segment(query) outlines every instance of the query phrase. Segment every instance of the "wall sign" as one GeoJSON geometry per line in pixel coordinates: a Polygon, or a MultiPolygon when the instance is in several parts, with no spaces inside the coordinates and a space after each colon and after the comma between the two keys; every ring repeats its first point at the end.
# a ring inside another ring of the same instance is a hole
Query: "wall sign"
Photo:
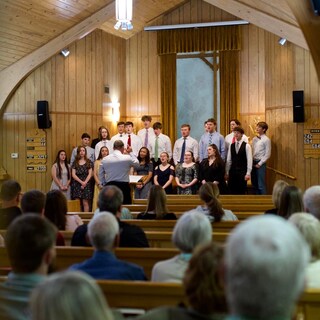
{"type": "Polygon", "coordinates": [[[304,123],[304,157],[307,158],[320,158],[320,119],[312,119],[304,123]]]}
{"type": "Polygon", "coordinates": [[[47,168],[47,154],[46,133],[44,130],[36,129],[32,129],[27,132],[26,145],[27,168],[27,172],[46,172],[47,168]]]}

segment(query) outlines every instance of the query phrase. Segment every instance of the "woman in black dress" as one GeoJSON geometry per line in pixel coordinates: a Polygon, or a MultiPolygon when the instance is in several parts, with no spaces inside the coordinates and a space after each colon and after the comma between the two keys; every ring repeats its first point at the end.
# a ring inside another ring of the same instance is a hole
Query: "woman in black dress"
{"type": "Polygon", "coordinates": [[[167,152],[163,152],[160,154],[160,158],[161,164],[155,168],[154,177],[154,185],[160,185],[165,190],[166,194],[172,194],[172,182],[175,175],[175,170],[173,166],[168,163],[169,159],[169,156],[167,152]]]}
{"type": "Polygon", "coordinates": [[[93,197],[93,185],[90,181],[93,175],[93,164],[87,157],[86,148],[80,145],[77,149],[77,155],[72,165],[72,177],[73,179],[71,185],[71,191],[73,199],[79,199],[82,203],[83,208],[84,212],[89,212],[89,204],[93,197]]]}
{"type": "Polygon", "coordinates": [[[199,175],[201,184],[205,184],[207,182],[212,182],[218,185],[220,194],[227,194],[227,188],[226,183],[224,178],[225,174],[225,164],[220,155],[217,146],[214,144],[210,144],[207,149],[208,153],[208,158],[202,160],[199,166],[199,175]]]}

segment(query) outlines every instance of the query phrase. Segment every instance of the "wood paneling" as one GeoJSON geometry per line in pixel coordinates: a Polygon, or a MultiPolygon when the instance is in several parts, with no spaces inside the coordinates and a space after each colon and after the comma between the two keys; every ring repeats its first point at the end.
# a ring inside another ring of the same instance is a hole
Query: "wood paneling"
{"type": "Polygon", "coordinates": [[[67,59],[57,54],[29,75],[18,88],[8,104],[1,120],[1,163],[11,176],[20,182],[24,190],[32,188],[48,191],[51,181],[50,169],[59,149],[65,149],[70,156],[72,148],[80,143],[82,132],[88,132],[94,139],[97,134],[97,128],[102,124],[112,127],[111,109],[109,105],[103,107],[103,103],[111,103],[111,95],[104,95],[104,85],[108,84],[110,88],[110,93],[121,94],[120,104],[125,110],[125,40],[108,34],[99,29],[83,39],[73,44],[70,48],[70,54],[67,59]],[[37,128],[36,111],[36,104],[37,100],[48,100],[52,124],[52,128],[47,129],[48,152],[47,173],[26,173],[26,145],[25,141],[27,130],[37,128]],[[19,159],[11,159],[10,155],[14,152],[19,152],[19,159]]]}

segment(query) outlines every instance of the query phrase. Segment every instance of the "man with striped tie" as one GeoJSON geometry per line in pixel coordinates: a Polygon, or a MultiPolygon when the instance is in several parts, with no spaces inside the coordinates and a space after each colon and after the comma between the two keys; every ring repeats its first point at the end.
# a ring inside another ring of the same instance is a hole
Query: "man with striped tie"
{"type": "Polygon", "coordinates": [[[149,149],[149,151],[151,151],[149,146],[150,142],[154,140],[155,136],[154,131],[151,125],[152,117],[148,115],[143,115],[141,119],[141,120],[143,123],[144,128],[139,130],[137,134],[141,139],[143,143],[143,146],[149,149]]]}

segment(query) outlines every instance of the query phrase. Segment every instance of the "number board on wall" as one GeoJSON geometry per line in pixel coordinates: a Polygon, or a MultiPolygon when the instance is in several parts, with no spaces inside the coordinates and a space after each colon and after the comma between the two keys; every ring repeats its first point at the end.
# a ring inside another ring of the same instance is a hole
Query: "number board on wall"
{"type": "Polygon", "coordinates": [[[320,158],[320,119],[312,119],[304,123],[304,157],[307,158],[320,158]]]}
{"type": "Polygon", "coordinates": [[[32,129],[27,132],[26,145],[27,168],[27,172],[31,173],[32,172],[46,172],[47,168],[47,152],[46,137],[46,133],[44,130],[36,129],[32,129]]]}

